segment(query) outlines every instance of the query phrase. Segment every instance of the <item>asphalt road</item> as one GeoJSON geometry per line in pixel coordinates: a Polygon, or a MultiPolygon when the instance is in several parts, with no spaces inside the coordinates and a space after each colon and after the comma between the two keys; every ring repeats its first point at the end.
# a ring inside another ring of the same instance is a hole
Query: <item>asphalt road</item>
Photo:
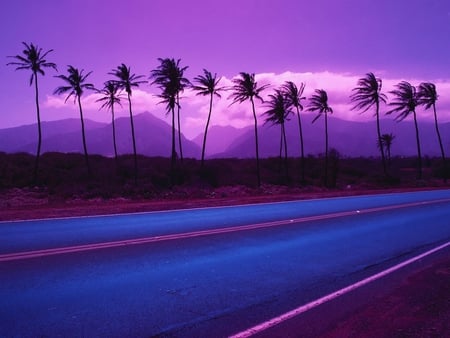
{"type": "Polygon", "coordinates": [[[96,217],[0,223],[0,336],[25,337],[52,336],[89,337],[207,336],[218,337],[231,335],[365,278],[449,240],[450,190],[365,196],[244,206],[96,217]]]}

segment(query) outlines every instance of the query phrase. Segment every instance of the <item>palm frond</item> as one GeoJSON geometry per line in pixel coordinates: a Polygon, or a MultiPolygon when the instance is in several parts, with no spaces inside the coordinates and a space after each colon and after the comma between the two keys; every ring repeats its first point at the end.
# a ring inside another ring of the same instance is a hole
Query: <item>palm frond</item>
{"type": "Polygon", "coordinates": [[[324,114],[330,113],[334,113],[333,112],[332,108],[328,105],[328,96],[326,91],[321,89],[316,89],[315,92],[309,100],[309,104],[307,110],[313,112],[318,112],[318,115],[312,120],[312,124],[324,114]]]}
{"type": "Polygon", "coordinates": [[[173,109],[177,103],[177,98],[181,92],[191,85],[190,81],[184,77],[184,73],[188,66],[182,67],[180,65],[180,59],[176,60],[172,58],[158,58],[159,66],[151,71],[150,76],[151,84],[156,84],[163,94],[157,96],[162,98],[162,102],[167,104],[167,109],[173,109]]]}
{"type": "Polygon", "coordinates": [[[231,81],[235,84],[227,89],[233,91],[229,98],[233,98],[231,105],[238,102],[241,103],[249,99],[258,98],[261,102],[265,102],[260,95],[261,92],[269,86],[268,84],[258,87],[256,82],[254,73],[250,74],[251,73],[241,72],[239,75],[240,77],[235,78],[231,81]]]}
{"type": "MultiPolygon", "coordinates": [[[[386,103],[387,99],[385,94],[381,93],[382,85],[382,80],[378,78],[372,73],[367,73],[365,77],[359,79],[357,83],[357,87],[353,89],[350,97],[351,101],[354,105],[350,110],[361,110],[361,114],[365,112],[375,105],[381,102],[386,103]]],[[[376,115],[376,112],[373,114],[376,115]]]]}
{"type": "Polygon", "coordinates": [[[305,88],[305,84],[301,82],[299,87],[295,86],[297,85],[291,81],[286,81],[281,87],[281,89],[283,93],[288,101],[289,105],[298,108],[299,110],[303,110],[304,108],[302,104],[302,101],[306,99],[306,97],[302,96],[305,88]]]}
{"type": "Polygon", "coordinates": [[[68,84],[67,86],[61,86],[55,89],[54,94],[58,94],[58,95],[62,94],[69,93],[65,100],[66,101],[72,96],[74,96],[74,103],[77,98],[81,97],[85,90],[96,90],[93,84],[85,82],[87,78],[93,71],[86,73],[88,74],[83,74],[84,70],[82,69],[80,70],[70,65],[69,64],[67,71],[69,75],[59,75],[54,77],[59,78],[68,84]]]}
{"type": "Polygon", "coordinates": [[[289,103],[284,94],[282,90],[276,89],[274,94],[268,94],[269,100],[265,102],[265,106],[269,109],[262,114],[266,116],[265,124],[271,122],[273,125],[278,124],[282,124],[289,119],[287,118],[291,112],[289,103]]]}
{"type": "Polygon", "coordinates": [[[121,100],[123,96],[120,92],[120,87],[117,81],[111,80],[104,82],[104,87],[100,90],[96,90],[99,94],[103,95],[102,97],[96,100],[96,102],[100,102],[102,103],[101,108],[105,108],[106,109],[111,110],[115,104],[119,104],[122,107],[121,100]]]}
{"type": "Polygon", "coordinates": [[[128,95],[132,96],[132,88],[137,88],[141,84],[148,83],[144,80],[140,80],[145,76],[141,75],[138,75],[131,73],[131,69],[123,63],[107,74],[115,76],[118,80],[115,80],[120,88],[126,91],[128,95]]]}
{"type": "Polygon", "coordinates": [[[10,65],[16,66],[16,70],[28,69],[32,71],[32,74],[30,78],[30,85],[32,85],[34,79],[37,74],[45,75],[44,68],[52,68],[55,70],[57,70],[56,64],[51,62],[46,61],[45,57],[51,52],[53,51],[53,49],[43,52],[42,48],[40,48],[32,43],[28,44],[24,42],[21,43],[26,47],[23,51],[23,55],[8,56],[17,60],[18,61],[6,63],[10,65]]]}
{"type": "Polygon", "coordinates": [[[425,107],[425,109],[428,109],[435,105],[437,101],[438,97],[436,89],[436,87],[433,83],[427,82],[420,84],[418,89],[417,96],[417,104],[425,107]]]}
{"type": "Polygon", "coordinates": [[[219,92],[224,90],[224,87],[218,87],[221,77],[217,78],[217,74],[212,75],[212,73],[205,69],[203,69],[204,75],[199,75],[193,79],[199,84],[191,86],[194,91],[197,91],[196,95],[200,95],[204,96],[209,95],[214,95],[220,98],[222,96],[219,92]]]}
{"type": "Polygon", "coordinates": [[[414,112],[417,105],[417,97],[416,88],[406,81],[403,81],[396,85],[396,89],[389,92],[394,95],[393,101],[388,105],[394,107],[386,113],[388,115],[397,114],[394,120],[401,121],[407,117],[414,112]]]}

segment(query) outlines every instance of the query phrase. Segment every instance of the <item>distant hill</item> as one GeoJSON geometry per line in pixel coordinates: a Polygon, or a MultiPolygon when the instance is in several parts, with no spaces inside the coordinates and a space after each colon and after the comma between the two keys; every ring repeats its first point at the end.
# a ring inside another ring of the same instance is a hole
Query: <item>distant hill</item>
{"type": "MultiPolygon", "coordinates": [[[[342,120],[333,116],[329,120],[329,146],[336,149],[344,156],[352,157],[367,156],[380,156],[376,144],[377,137],[374,119],[368,122],[357,122],[342,120]]],[[[252,125],[239,129],[233,127],[211,126],[208,132],[206,153],[209,158],[231,157],[240,158],[251,158],[255,156],[254,132],[252,125]]],[[[147,112],[134,116],[137,152],[144,155],[169,157],[171,152],[171,125],[147,112]]],[[[42,145],[42,152],[82,152],[81,126],[79,119],[66,119],[62,120],[42,123],[43,140],[42,145]]],[[[37,128],[34,124],[0,130],[0,151],[9,152],[28,152],[34,155],[37,145],[37,128]]],[[[416,146],[414,125],[412,121],[403,121],[399,123],[389,119],[381,120],[382,133],[393,133],[395,137],[392,147],[392,156],[416,156],[416,146]]],[[[85,119],[87,145],[89,154],[113,155],[112,130],[111,124],[95,122],[85,119]]],[[[313,114],[305,114],[302,116],[305,154],[319,154],[324,152],[324,120],[320,119],[311,125],[313,114]]],[[[278,156],[280,144],[280,126],[265,125],[260,121],[259,130],[260,157],[278,156]]],[[[423,155],[439,156],[439,149],[433,122],[419,121],[420,137],[423,155]]],[[[123,117],[116,120],[117,145],[119,154],[132,154],[132,144],[129,117],[123,117]]],[[[297,119],[293,117],[286,125],[289,156],[299,157],[300,153],[297,119]]],[[[194,140],[190,141],[183,136],[183,153],[184,157],[200,158],[203,134],[199,134],[194,140]]],[[[440,128],[446,153],[450,157],[450,123],[441,123],[440,128]]]]}
{"type": "MultiPolygon", "coordinates": [[[[333,117],[329,117],[329,147],[337,149],[343,156],[355,157],[364,156],[379,156],[379,151],[376,144],[377,140],[375,119],[368,122],[356,122],[343,120],[333,117]]],[[[396,122],[388,119],[380,121],[382,133],[393,133],[395,137],[392,147],[392,156],[415,156],[417,153],[414,124],[412,121],[396,122]]],[[[325,145],[324,122],[322,118],[311,125],[313,115],[307,113],[302,117],[305,154],[316,154],[323,153],[325,145]]],[[[260,157],[267,157],[278,156],[280,147],[280,126],[262,125],[259,129],[260,157]]],[[[226,157],[249,158],[255,156],[254,130],[249,130],[231,144],[223,153],[214,155],[216,157],[226,157]]],[[[419,121],[419,128],[422,154],[430,156],[440,156],[439,147],[435,130],[434,123],[419,121]]],[[[297,121],[293,118],[286,125],[288,149],[289,156],[300,156],[300,145],[297,121]]],[[[450,155],[450,123],[442,123],[440,128],[446,153],[450,155]]]]}
{"type": "MultiPolygon", "coordinates": [[[[169,157],[171,153],[171,127],[166,122],[146,112],[134,116],[134,120],[137,152],[142,155],[153,156],[162,156],[169,157]]],[[[46,122],[42,124],[43,139],[42,144],[42,152],[83,152],[80,121],[76,119],[67,119],[58,121],[46,122]]],[[[0,130],[0,151],[9,152],[27,152],[35,154],[37,145],[37,125],[28,125],[19,127],[0,130]]],[[[114,155],[112,136],[112,128],[111,124],[100,123],[85,119],[86,135],[86,141],[89,154],[100,154],[106,156],[114,155]]],[[[116,128],[117,148],[119,154],[132,154],[132,147],[131,128],[129,118],[124,117],[116,119],[116,128]]],[[[182,134],[183,156],[200,158],[201,150],[194,142],[187,139],[182,134]]]]}
{"type": "MultiPolygon", "coordinates": [[[[207,135],[206,147],[205,152],[207,157],[224,152],[233,142],[248,131],[252,129],[252,127],[237,128],[230,126],[220,126],[214,125],[209,128],[207,135]]],[[[203,146],[203,142],[204,132],[194,138],[192,141],[197,144],[200,148],[203,146]]]]}
{"type": "MultiPolygon", "coordinates": [[[[4,129],[0,129],[0,150],[9,153],[23,151],[32,153],[36,153],[38,135],[37,124],[31,124],[22,126],[4,129]]],[[[59,135],[67,135],[73,132],[81,133],[81,123],[79,119],[71,118],[55,121],[41,122],[43,146],[44,148],[47,144],[46,139],[59,135]]],[[[85,126],[86,130],[96,129],[106,126],[106,124],[89,120],[85,120],[85,126]]]]}

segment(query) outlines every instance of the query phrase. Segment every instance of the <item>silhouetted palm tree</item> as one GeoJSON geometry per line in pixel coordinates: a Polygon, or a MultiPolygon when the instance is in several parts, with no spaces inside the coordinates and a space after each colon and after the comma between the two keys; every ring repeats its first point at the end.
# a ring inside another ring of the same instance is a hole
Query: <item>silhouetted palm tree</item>
{"type": "Polygon", "coordinates": [[[438,138],[443,164],[444,174],[444,181],[447,181],[447,172],[446,159],[439,128],[436,109],[436,102],[438,98],[436,87],[433,83],[420,83],[417,94],[417,104],[423,106],[427,109],[433,107],[435,126],[436,133],[438,138]]]}
{"type": "Polygon", "coordinates": [[[395,138],[395,136],[391,133],[389,134],[382,134],[380,139],[377,139],[377,147],[379,148],[383,148],[383,151],[386,151],[387,159],[389,165],[390,165],[391,159],[391,148],[393,141],[395,138]]]}
{"type": "Polygon", "coordinates": [[[197,91],[197,95],[201,95],[205,96],[209,95],[210,97],[209,111],[207,121],[203,138],[203,142],[201,160],[201,166],[203,167],[204,163],[205,151],[207,135],[209,125],[212,111],[213,101],[214,95],[221,99],[220,91],[225,88],[221,87],[219,89],[218,85],[221,79],[220,76],[218,79],[216,72],[213,76],[207,69],[203,69],[204,75],[199,75],[193,79],[199,84],[192,86],[193,90],[197,91]]]}
{"type": "Polygon", "coordinates": [[[393,101],[388,104],[394,108],[387,112],[388,115],[394,113],[398,114],[394,120],[401,121],[412,114],[414,119],[416,139],[417,146],[418,160],[418,179],[422,179],[422,160],[418,126],[416,112],[415,110],[418,103],[417,99],[416,88],[406,81],[401,81],[396,87],[397,89],[389,92],[395,96],[393,101]]]}
{"type": "Polygon", "coordinates": [[[316,89],[315,92],[309,100],[308,111],[315,112],[319,114],[313,119],[312,124],[324,114],[325,120],[325,179],[324,177],[325,186],[328,186],[328,117],[328,113],[333,113],[332,108],[328,104],[328,96],[326,91],[321,89],[316,89]]]}
{"type": "Polygon", "coordinates": [[[35,84],[35,100],[37,116],[38,134],[38,143],[34,168],[33,181],[36,182],[39,163],[40,154],[42,139],[39,99],[38,82],[38,74],[45,75],[44,68],[52,68],[57,70],[56,66],[57,65],[51,62],[47,62],[45,58],[49,53],[53,51],[52,49],[45,52],[40,48],[38,46],[31,43],[29,44],[22,42],[25,47],[22,55],[9,56],[17,60],[17,61],[8,63],[7,65],[12,65],[16,66],[16,70],[23,70],[21,69],[31,70],[30,85],[35,84]]]}
{"type": "Polygon", "coordinates": [[[302,100],[305,100],[306,98],[302,96],[305,88],[305,84],[301,82],[299,88],[291,81],[287,81],[282,86],[282,91],[288,101],[289,105],[296,108],[296,112],[298,120],[299,132],[300,143],[301,157],[301,172],[302,182],[306,181],[305,180],[305,170],[304,147],[303,136],[301,118],[300,113],[303,109],[302,100]]]}
{"type": "Polygon", "coordinates": [[[133,143],[134,165],[134,175],[135,185],[137,182],[137,153],[136,146],[134,125],[133,118],[131,97],[132,95],[132,88],[137,88],[141,84],[148,82],[144,80],[140,80],[144,75],[136,75],[131,73],[130,67],[128,67],[123,63],[116,68],[112,70],[109,74],[114,76],[119,80],[114,80],[117,84],[119,88],[123,89],[127,94],[131,127],[132,139],[133,143]]]}
{"type": "Polygon", "coordinates": [[[116,140],[115,123],[114,105],[118,103],[121,107],[121,96],[119,92],[120,89],[118,83],[115,81],[110,80],[105,82],[103,89],[97,91],[98,93],[104,95],[95,102],[103,102],[101,108],[105,108],[111,111],[112,119],[112,131],[114,150],[115,158],[116,162],[118,157],[117,152],[116,140]]]}
{"type": "Polygon", "coordinates": [[[280,159],[281,163],[283,144],[284,146],[284,156],[285,168],[286,180],[288,180],[288,162],[287,145],[287,141],[285,127],[285,123],[288,119],[288,117],[292,112],[290,109],[290,104],[283,92],[280,90],[275,90],[275,93],[268,95],[269,99],[266,103],[266,107],[270,109],[266,111],[262,114],[266,115],[266,123],[271,123],[274,125],[280,125],[280,159]]]}
{"type": "Polygon", "coordinates": [[[256,148],[257,174],[257,181],[258,187],[261,185],[259,155],[258,132],[257,118],[255,110],[254,102],[254,98],[258,98],[262,103],[263,101],[260,95],[261,91],[268,87],[268,85],[264,85],[260,87],[257,86],[257,82],[255,80],[255,74],[251,74],[243,72],[241,72],[239,77],[232,80],[234,84],[230,89],[234,92],[229,96],[234,99],[231,104],[233,104],[237,102],[241,103],[249,99],[252,105],[252,109],[254,120],[255,146],[256,148]]]}
{"type": "Polygon", "coordinates": [[[84,70],[80,70],[69,65],[67,70],[68,72],[68,76],[64,75],[60,75],[56,76],[56,77],[61,79],[67,83],[67,86],[61,86],[56,89],[53,93],[59,95],[69,93],[65,100],[65,102],[72,96],[74,96],[74,103],[78,103],[80,114],[81,123],[82,131],[82,137],[85,159],[88,172],[89,176],[91,174],[85,136],[85,131],[83,114],[81,102],[81,97],[85,89],[86,90],[95,90],[94,86],[90,83],[86,83],[86,78],[93,72],[90,72],[85,75],[83,74],[84,70]]]}
{"type": "Polygon", "coordinates": [[[159,58],[160,65],[155,69],[151,71],[150,79],[152,80],[152,84],[156,84],[161,89],[162,93],[158,95],[162,100],[161,102],[166,103],[166,109],[169,114],[170,110],[172,113],[172,167],[173,170],[176,158],[175,141],[175,106],[177,106],[178,137],[179,141],[180,160],[183,160],[181,136],[180,113],[180,93],[183,92],[186,87],[190,85],[189,80],[184,77],[184,71],[189,67],[180,67],[180,59],[176,60],[172,58],[164,58],[166,59],[159,58]]]}
{"type": "MultiPolygon", "coordinates": [[[[350,109],[355,110],[361,110],[365,112],[375,105],[375,113],[377,130],[378,142],[381,142],[380,115],[379,114],[380,102],[386,103],[386,94],[381,93],[382,85],[382,80],[378,78],[372,73],[367,73],[366,76],[358,80],[357,87],[352,90],[353,92],[350,98],[355,105],[350,109]]],[[[380,150],[382,161],[384,175],[388,177],[385,156],[383,147],[379,147],[380,150]]]]}

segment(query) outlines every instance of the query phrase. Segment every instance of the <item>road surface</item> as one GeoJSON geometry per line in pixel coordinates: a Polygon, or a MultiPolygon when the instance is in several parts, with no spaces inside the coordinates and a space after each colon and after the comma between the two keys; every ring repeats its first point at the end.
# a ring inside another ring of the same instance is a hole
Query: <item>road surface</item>
{"type": "Polygon", "coordinates": [[[450,190],[352,197],[255,205],[94,217],[0,223],[0,300],[0,336],[34,337],[39,336],[106,336],[110,337],[187,336],[205,336],[224,337],[237,333],[371,276],[450,240],[450,190]]]}

